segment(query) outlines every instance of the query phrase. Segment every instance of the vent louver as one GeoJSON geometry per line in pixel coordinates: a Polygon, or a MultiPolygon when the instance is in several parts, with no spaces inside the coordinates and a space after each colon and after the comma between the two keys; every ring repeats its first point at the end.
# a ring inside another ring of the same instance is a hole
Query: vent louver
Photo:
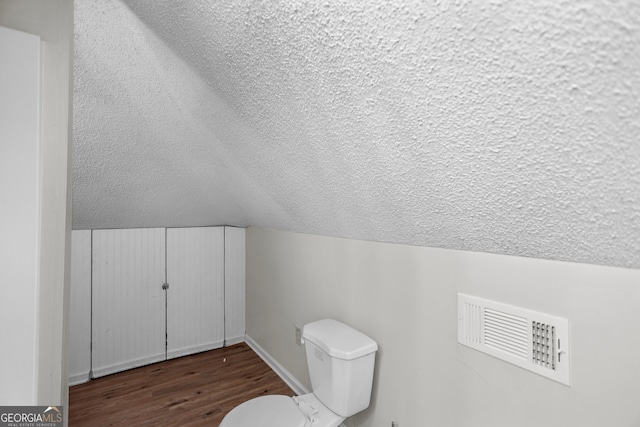
{"type": "Polygon", "coordinates": [[[458,342],[467,346],[564,384],[569,385],[568,320],[547,314],[458,293],[458,342]]]}
{"type": "Polygon", "coordinates": [[[527,342],[527,319],[519,316],[515,316],[496,310],[484,308],[484,344],[506,352],[516,357],[526,358],[528,353],[527,342]]]}

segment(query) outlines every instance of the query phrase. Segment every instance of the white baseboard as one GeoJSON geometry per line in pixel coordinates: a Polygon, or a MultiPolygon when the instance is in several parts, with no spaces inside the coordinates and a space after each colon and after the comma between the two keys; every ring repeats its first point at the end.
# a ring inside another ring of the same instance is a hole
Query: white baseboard
{"type": "Polygon", "coordinates": [[[166,360],[182,357],[182,356],[193,355],[202,352],[222,348],[224,344],[224,340],[219,340],[214,342],[203,345],[196,346],[177,349],[172,350],[167,352],[166,360]]]}
{"type": "Polygon", "coordinates": [[[249,336],[245,334],[245,342],[280,378],[298,395],[304,395],[310,392],[290,373],[281,365],[254,340],[249,336]]]}
{"type": "Polygon", "coordinates": [[[91,370],[91,378],[96,378],[131,369],[151,364],[153,363],[165,361],[165,354],[163,351],[162,353],[138,359],[134,359],[126,362],[99,368],[91,370]]]}
{"type": "Polygon", "coordinates": [[[225,336],[224,347],[229,346],[240,343],[245,341],[245,337],[244,335],[240,335],[242,336],[228,338],[226,337],[225,336]]]}
{"type": "Polygon", "coordinates": [[[72,386],[82,384],[88,382],[90,379],[90,374],[91,373],[87,372],[86,373],[74,374],[70,375],[69,380],[69,386],[72,386]]]}

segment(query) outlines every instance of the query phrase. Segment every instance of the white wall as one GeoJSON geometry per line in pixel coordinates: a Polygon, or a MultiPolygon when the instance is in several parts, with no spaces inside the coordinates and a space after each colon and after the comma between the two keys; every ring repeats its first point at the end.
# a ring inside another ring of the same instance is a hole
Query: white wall
{"type": "MultiPolygon", "coordinates": [[[[34,342],[35,362],[28,361],[35,373],[35,384],[29,381],[31,399],[18,399],[24,404],[67,405],[68,393],[68,364],[66,350],[66,329],[68,314],[69,255],[71,201],[69,184],[70,132],[70,104],[73,21],[73,4],[71,0],[34,0],[30,1],[10,0],[0,0],[0,25],[37,35],[42,40],[40,55],[41,73],[39,77],[41,84],[40,113],[41,139],[38,157],[30,159],[29,170],[37,170],[39,193],[32,189],[21,188],[23,176],[19,173],[8,175],[9,184],[16,185],[24,196],[37,198],[36,224],[30,224],[37,229],[35,246],[39,247],[36,261],[38,276],[36,288],[37,300],[14,301],[16,311],[36,313],[36,332],[29,325],[11,322],[4,326],[11,325],[12,333],[34,342]]],[[[33,215],[32,206],[2,204],[11,210],[11,215],[26,216],[33,215]]],[[[16,282],[1,283],[6,288],[2,299],[12,301],[14,296],[20,296],[16,282]]],[[[1,394],[11,393],[16,384],[3,380],[0,384],[1,394]]],[[[2,237],[0,247],[14,248],[16,240],[7,240],[2,237]]],[[[4,139],[1,157],[5,157],[4,139]]],[[[2,60],[3,69],[7,61],[2,60]]]]}
{"type": "Polygon", "coordinates": [[[37,343],[36,344],[39,255],[38,233],[39,229],[39,174],[40,117],[39,113],[40,97],[40,38],[34,35],[0,27],[0,123],[0,198],[2,205],[0,212],[0,284],[4,297],[0,299],[0,322],[3,326],[1,340],[4,349],[0,353],[0,377],[3,383],[13,386],[0,388],[0,404],[4,405],[35,402],[37,343]]]}
{"type": "Polygon", "coordinates": [[[377,355],[373,395],[371,407],[348,422],[355,426],[389,426],[394,419],[402,427],[418,426],[475,427],[520,426],[603,426],[630,427],[640,425],[640,332],[640,313],[637,308],[640,297],[640,271],[636,270],[459,251],[351,240],[290,233],[250,227],[247,231],[247,335],[253,339],[299,380],[309,387],[304,350],[294,343],[294,327],[325,317],[332,317],[351,325],[375,339],[381,348],[377,355]],[[457,344],[456,292],[463,292],[541,311],[569,319],[571,332],[571,387],[565,386],[457,344]]]}

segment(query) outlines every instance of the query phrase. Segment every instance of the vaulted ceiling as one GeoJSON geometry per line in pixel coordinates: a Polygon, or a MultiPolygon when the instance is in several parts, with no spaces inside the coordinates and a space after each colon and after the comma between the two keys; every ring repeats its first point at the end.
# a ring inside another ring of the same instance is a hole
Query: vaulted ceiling
{"type": "Polygon", "coordinates": [[[191,1],[79,0],[75,2],[73,225],[75,229],[167,226],[254,225],[314,234],[640,268],[640,2],[591,0],[485,1],[327,0],[195,0],[191,1]]]}

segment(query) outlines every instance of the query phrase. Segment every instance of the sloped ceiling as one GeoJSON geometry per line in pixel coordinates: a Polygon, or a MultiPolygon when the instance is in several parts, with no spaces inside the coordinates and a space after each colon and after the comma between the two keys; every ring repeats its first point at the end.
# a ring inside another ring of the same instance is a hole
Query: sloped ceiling
{"type": "Polygon", "coordinates": [[[75,2],[73,225],[75,229],[167,226],[254,225],[315,234],[640,268],[640,3],[595,0],[483,1],[328,0],[156,1],[79,0],[75,2]]]}

